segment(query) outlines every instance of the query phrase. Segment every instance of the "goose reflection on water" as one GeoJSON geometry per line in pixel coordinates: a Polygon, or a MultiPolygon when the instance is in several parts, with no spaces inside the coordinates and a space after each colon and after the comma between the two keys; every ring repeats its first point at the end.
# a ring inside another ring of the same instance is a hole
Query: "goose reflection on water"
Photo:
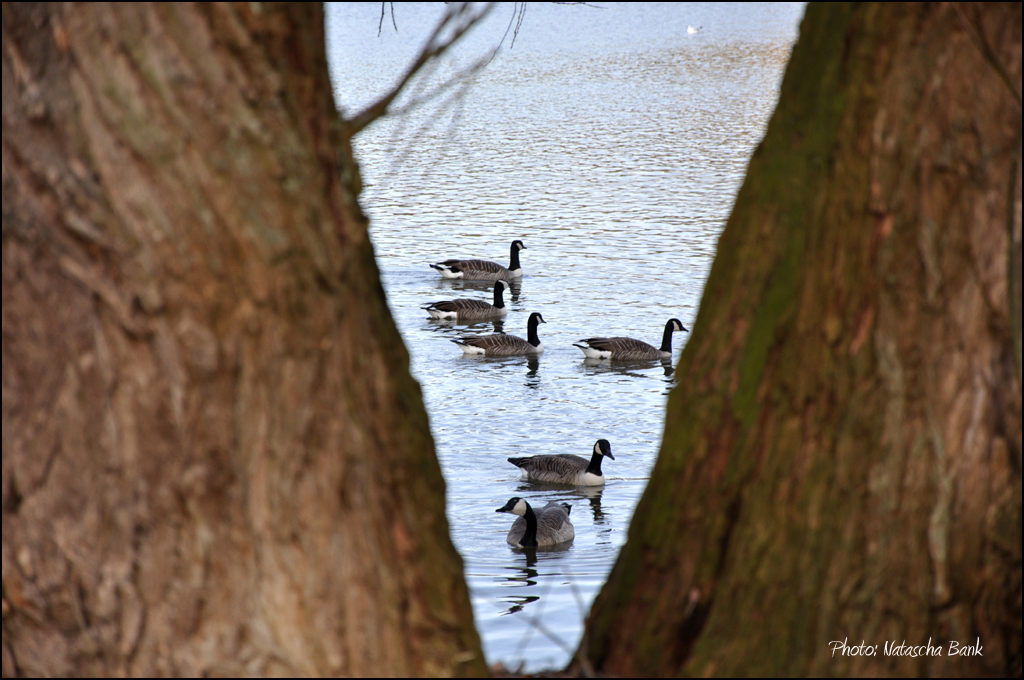
{"type": "Polygon", "coordinates": [[[583,371],[586,375],[607,374],[618,374],[631,379],[643,379],[652,377],[645,369],[662,368],[661,380],[666,384],[662,393],[666,398],[677,383],[674,372],[674,366],[671,359],[667,359],[640,361],[611,361],[603,359],[584,358],[582,362],[583,366],[583,371]]]}
{"type": "Polygon", "coordinates": [[[525,596],[527,597],[513,598],[508,598],[503,601],[506,602],[516,602],[507,611],[503,612],[502,616],[522,612],[525,606],[540,599],[540,596],[525,596]]]}
{"type": "Polygon", "coordinates": [[[585,357],[582,361],[586,374],[615,373],[632,377],[642,378],[648,375],[642,371],[649,368],[662,367],[664,376],[669,377],[674,374],[674,367],[671,358],[647,360],[611,360],[585,357]]]}
{"type": "Polygon", "coordinates": [[[468,355],[464,354],[455,358],[456,361],[467,362],[468,364],[481,366],[481,370],[499,370],[495,368],[482,368],[486,367],[501,367],[511,369],[516,366],[526,368],[524,386],[535,390],[542,385],[539,370],[541,358],[537,355],[505,357],[490,357],[479,355],[468,355]]]}
{"type": "Polygon", "coordinates": [[[527,367],[526,380],[524,383],[525,386],[530,388],[535,389],[540,385],[540,378],[538,373],[540,362],[539,357],[535,355],[531,356],[528,356],[526,361],[527,367]]]}
{"type": "MultiPolygon", "coordinates": [[[[525,566],[518,566],[508,567],[507,571],[515,572],[515,575],[499,577],[495,579],[501,585],[517,587],[531,587],[537,585],[538,572],[535,568],[537,557],[535,550],[524,550],[525,566]]],[[[529,595],[527,596],[510,596],[501,598],[501,602],[512,605],[502,615],[513,614],[522,611],[525,606],[540,599],[540,595],[529,595]]]]}
{"type": "Polygon", "coordinates": [[[425,327],[447,337],[452,338],[470,332],[477,334],[499,333],[504,332],[505,319],[480,320],[469,322],[450,319],[425,318],[425,327]]]}
{"type": "MultiPolygon", "coordinates": [[[[557,500],[586,499],[592,512],[595,525],[610,527],[611,523],[602,508],[601,499],[606,486],[576,486],[572,485],[532,482],[520,482],[516,489],[516,493],[525,496],[532,493],[545,492],[558,492],[557,500]]],[[[610,532],[610,528],[601,530],[603,532],[610,532]]]]}
{"type": "MultiPolygon", "coordinates": [[[[439,294],[446,295],[461,292],[479,292],[486,295],[481,295],[481,299],[485,299],[493,290],[494,283],[489,281],[464,281],[460,279],[442,279],[436,279],[435,290],[439,291],[439,294]]],[[[508,281],[509,287],[506,291],[512,304],[518,303],[522,287],[522,280],[514,278],[508,281]]]]}
{"type": "Polygon", "coordinates": [[[507,567],[505,570],[516,574],[513,576],[507,576],[496,578],[496,582],[506,584],[528,586],[532,586],[536,585],[539,574],[535,567],[538,561],[536,550],[525,550],[519,553],[524,557],[524,561],[523,565],[507,567]]]}
{"type": "MultiPolygon", "coordinates": [[[[500,606],[508,605],[507,609],[501,612],[500,616],[519,615],[523,617],[519,621],[527,625],[513,658],[521,658],[534,635],[538,633],[559,647],[567,654],[573,653],[572,647],[545,622],[544,601],[549,597],[552,584],[551,577],[565,578],[569,576],[558,571],[541,573],[536,567],[538,560],[535,548],[524,551],[525,565],[505,568],[506,571],[517,571],[521,573],[512,576],[496,577],[495,581],[501,586],[510,586],[517,589],[526,587],[538,595],[512,595],[499,598],[500,606]],[[540,602],[537,608],[531,607],[528,613],[525,607],[535,602],[540,602]]],[[[569,585],[577,605],[580,621],[586,615],[585,610],[579,594],[570,577],[569,585]]]]}
{"type": "Polygon", "coordinates": [[[524,562],[518,565],[505,567],[504,571],[512,574],[496,576],[494,580],[500,586],[518,589],[529,588],[528,592],[538,594],[500,596],[498,600],[502,606],[508,605],[507,609],[501,613],[502,616],[523,613],[526,606],[541,600],[549,594],[553,573],[542,573],[535,567],[538,563],[538,553],[556,553],[569,551],[571,544],[525,548],[511,548],[516,555],[522,555],[524,562]]]}
{"type": "MultiPolygon", "coordinates": [[[[595,525],[610,527],[610,524],[601,506],[601,497],[605,488],[604,486],[596,486],[592,487],[577,487],[574,491],[575,495],[588,499],[595,525]]],[[[601,530],[605,533],[610,533],[610,528],[601,530]]]]}

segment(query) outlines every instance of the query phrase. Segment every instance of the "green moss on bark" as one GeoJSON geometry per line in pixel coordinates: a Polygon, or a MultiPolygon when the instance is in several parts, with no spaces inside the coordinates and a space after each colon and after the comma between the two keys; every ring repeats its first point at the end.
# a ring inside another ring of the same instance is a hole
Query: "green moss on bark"
{"type": "MultiPolygon", "coordinates": [[[[591,612],[589,649],[598,670],[621,675],[708,675],[907,674],[921,669],[897,658],[830,657],[829,640],[881,643],[889,636],[936,639],[964,624],[1011,631],[989,637],[1000,650],[968,667],[935,667],[937,673],[1019,674],[1019,578],[1003,608],[968,604],[1000,588],[1013,559],[968,557],[985,550],[976,538],[995,509],[978,500],[979,486],[1012,490],[1020,478],[978,452],[1009,437],[1020,461],[1020,397],[1012,334],[997,330],[1014,323],[999,303],[974,304],[985,295],[998,301],[1007,289],[988,263],[1006,227],[999,202],[1014,152],[1015,114],[1003,107],[1009,96],[994,74],[979,75],[983,60],[950,6],[811,4],[784,80],[778,108],[753,159],[717,252],[694,331],[676,370],[687,377],[671,394],[661,453],[631,526],[629,540],[591,612]],[[1002,149],[983,161],[974,149],[1002,149]],[[626,640],[616,636],[624,625],[633,633],[626,640]]],[[[973,19],[1020,82],[1020,5],[978,7],[973,19]]]]}

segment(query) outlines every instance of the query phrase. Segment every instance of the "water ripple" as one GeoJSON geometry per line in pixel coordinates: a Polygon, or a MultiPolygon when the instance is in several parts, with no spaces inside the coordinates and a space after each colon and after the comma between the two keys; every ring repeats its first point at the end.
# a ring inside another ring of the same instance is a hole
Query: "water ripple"
{"type": "MultiPolygon", "coordinates": [[[[762,137],[803,5],[633,4],[612,3],[596,8],[531,4],[514,49],[500,54],[454,109],[426,108],[407,118],[381,120],[354,141],[365,184],[361,203],[372,220],[371,233],[392,312],[410,351],[413,376],[421,383],[447,488],[448,513],[454,543],[464,558],[466,577],[488,660],[531,671],[564,664],[579,641],[584,617],[625,540],[632,513],[648,479],[661,438],[666,396],[678,379],[671,371],[689,334],[675,333],[673,361],[623,364],[585,359],[571,343],[596,335],[625,335],[658,345],[666,320],[675,316],[691,329],[718,240],[751,153],[762,137]],[[505,296],[510,312],[504,321],[466,324],[431,321],[421,305],[460,296],[490,300],[492,283],[444,280],[426,265],[452,256],[507,261],[509,242],[522,238],[524,275],[505,296]],[[570,503],[577,536],[569,548],[555,552],[514,550],[504,542],[512,518],[493,511],[516,494],[539,506],[552,499],[570,503]],[[522,483],[509,456],[567,453],[588,456],[597,438],[610,440],[616,460],[605,462],[606,486],[599,489],[548,488],[522,483]],[[495,359],[467,357],[449,340],[468,333],[508,332],[524,338],[529,311],[543,312],[543,356],[495,359]],[[689,24],[705,26],[699,34],[686,35],[689,24]]],[[[383,92],[409,60],[441,3],[396,7],[400,31],[376,32],[380,7],[343,4],[328,7],[328,47],[338,100],[346,110],[358,109],[383,92]]],[[[463,65],[503,33],[505,19],[479,29],[453,58],[463,65]]],[[[441,78],[457,67],[449,63],[436,70],[441,78]]]]}

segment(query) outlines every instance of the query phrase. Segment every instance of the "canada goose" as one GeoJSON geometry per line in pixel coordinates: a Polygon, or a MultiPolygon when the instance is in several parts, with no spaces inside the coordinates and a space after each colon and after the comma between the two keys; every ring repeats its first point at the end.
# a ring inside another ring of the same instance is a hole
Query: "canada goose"
{"type": "Polygon", "coordinates": [[[579,347],[588,358],[605,359],[636,360],[651,360],[671,357],[672,350],[671,343],[673,331],[688,331],[678,319],[673,318],[666,323],[661,348],[658,349],[642,341],[626,337],[597,337],[581,340],[582,344],[573,343],[575,347],[579,347]]]}
{"type": "Polygon", "coordinates": [[[468,280],[478,280],[491,281],[503,279],[520,278],[523,274],[519,258],[519,251],[526,248],[521,240],[514,240],[510,247],[510,263],[508,268],[503,267],[496,262],[480,260],[471,260],[449,259],[442,262],[429,265],[441,273],[444,278],[452,278],[468,280]]]}
{"type": "Polygon", "coordinates": [[[507,535],[506,540],[511,546],[523,548],[554,545],[571,541],[574,537],[574,527],[569,518],[571,505],[551,501],[537,514],[523,498],[513,497],[501,508],[495,511],[518,515],[507,535]]]}
{"type": "Polygon", "coordinates": [[[506,316],[508,311],[503,302],[503,291],[511,285],[502,279],[495,282],[493,304],[484,300],[472,299],[459,299],[433,302],[423,307],[433,319],[452,320],[471,320],[500,318],[506,316]]]}
{"type": "Polygon", "coordinates": [[[600,439],[594,445],[592,457],[588,460],[580,456],[572,454],[542,455],[530,457],[509,457],[508,461],[522,470],[523,478],[529,481],[587,486],[596,486],[605,484],[605,478],[602,473],[601,464],[604,456],[614,460],[608,440],[600,439]]]}
{"type": "Polygon", "coordinates": [[[468,355],[503,356],[514,356],[540,354],[544,351],[543,345],[539,340],[537,330],[539,323],[545,323],[540,313],[535,312],[530,315],[527,326],[528,332],[528,341],[513,335],[502,333],[480,336],[466,336],[451,341],[459,345],[464,353],[468,355]]]}

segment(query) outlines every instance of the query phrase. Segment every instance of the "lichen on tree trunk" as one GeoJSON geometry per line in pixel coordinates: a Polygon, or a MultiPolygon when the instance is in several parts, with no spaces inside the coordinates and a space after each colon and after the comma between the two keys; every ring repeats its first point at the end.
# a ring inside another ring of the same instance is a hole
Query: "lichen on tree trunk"
{"type": "Polygon", "coordinates": [[[681,382],[670,396],[664,442],[649,485],[635,513],[626,545],[592,610],[578,658],[600,672],[616,675],[1012,675],[1021,673],[1021,385],[1014,327],[1018,328],[1020,249],[1020,103],[983,51],[988,48],[1019,94],[1021,85],[1021,4],[973,5],[809,5],[772,120],[754,157],[721,240],[693,333],[676,370],[681,382]],[[943,645],[941,658],[884,655],[885,641],[925,644],[943,645]],[[834,639],[879,646],[873,657],[833,654],[834,639]],[[949,658],[949,642],[972,643],[983,644],[983,656],[949,658]]]}
{"type": "Polygon", "coordinates": [[[449,539],[441,478],[418,385],[410,377],[406,352],[387,309],[364,219],[357,203],[358,172],[330,94],[320,4],[7,5],[3,11],[3,674],[7,675],[478,675],[486,670],[458,557],[449,539]]]}

